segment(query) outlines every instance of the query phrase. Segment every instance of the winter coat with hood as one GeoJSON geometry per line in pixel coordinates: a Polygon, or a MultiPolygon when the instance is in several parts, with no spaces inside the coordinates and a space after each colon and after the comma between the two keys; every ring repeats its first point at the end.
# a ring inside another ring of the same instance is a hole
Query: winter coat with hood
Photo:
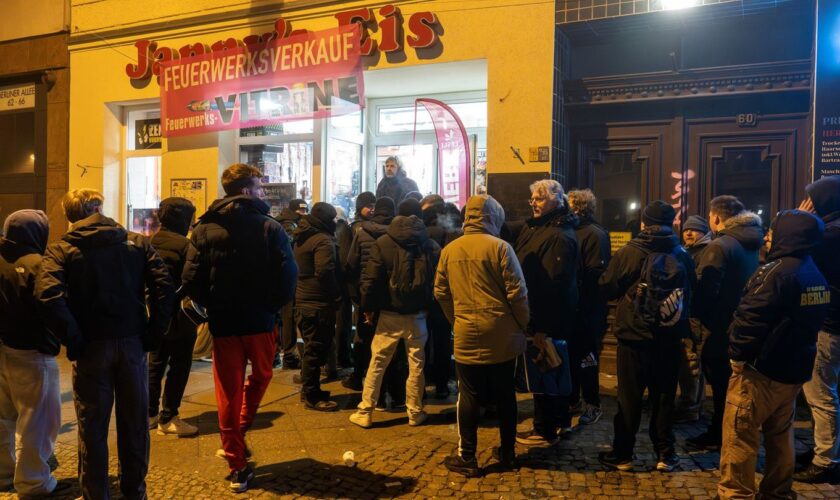
{"type": "Polygon", "coordinates": [[[813,203],[817,215],[824,221],[825,231],[822,241],[813,250],[811,254],[815,263],[828,282],[831,292],[831,303],[828,314],[823,325],[822,330],[835,335],[840,335],[840,260],[838,256],[840,252],[840,176],[829,176],[821,179],[807,186],[806,190],[813,203]]]}
{"type": "Polygon", "coordinates": [[[514,247],[522,268],[529,292],[530,318],[530,329],[536,333],[542,333],[557,339],[566,339],[573,333],[574,321],[569,320],[575,318],[578,301],[577,275],[579,263],[579,252],[575,231],[578,221],[577,217],[568,210],[568,205],[564,205],[540,217],[528,219],[518,235],[514,247]]]}
{"type": "Polygon", "coordinates": [[[190,243],[187,237],[196,209],[189,200],[182,198],[169,198],[162,201],[160,205],[159,216],[161,228],[151,239],[152,245],[166,264],[173,278],[176,288],[181,288],[181,278],[190,243]]]}
{"type": "Polygon", "coordinates": [[[598,283],[599,278],[603,274],[611,259],[611,245],[608,232],[590,218],[582,216],[575,231],[580,253],[578,275],[578,282],[579,298],[577,311],[578,327],[581,333],[585,333],[588,338],[600,340],[607,328],[608,305],[601,292],[598,283]]]}
{"type": "Polygon", "coordinates": [[[371,249],[370,256],[362,273],[360,284],[360,308],[362,312],[388,311],[400,314],[415,314],[422,311],[428,311],[433,302],[432,293],[434,274],[440,255],[440,245],[428,238],[424,223],[416,216],[396,216],[388,227],[386,234],[378,238],[371,249]],[[391,291],[388,278],[399,273],[395,268],[397,261],[406,266],[408,259],[398,259],[398,253],[411,254],[417,259],[427,258],[426,268],[429,272],[427,284],[428,290],[428,300],[414,303],[405,303],[391,291]]]}
{"type": "Polygon", "coordinates": [[[182,283],[189,297],[207,309],[209,326],[213,337],[240,336],[269,332],[273,330],[277,312],[293,298],[298,271],[291,249],[288,237],[280,224],[268,215],[270,206],[258,198],[245,195],[235,195],[216,200],[193,228],[190,248],[182,277],[182,283]]]}
{"type": "Polygon", "coordinates": [[[280,213],[275,219],[280,223],[290,240],[290,242],[293,238],[294,232],[297,228],[302,217],[298,212],[291,210],[288,206],[287,208],[282,209],[280,213]]]}
{"type": "Polygon", "coordinates": [[[394,200],[397,205],[403,200],[406,194],[414,191],[419,192],[419,188],[415,181],[409,178],[403,168],[399,168],[395,176],[391,177],[383,176],[377,187],[375,195],[377,199],[384,197],[388,197],[394,200]]]}
{"type": "Polygon", "coordinates": [[[454,330],[454,352],[456,362],[471,365],[487,365],[509,361],[525,351],[526,344],[525,331],[529,323],[528,291],[519,262],[511,245],[498,237],[504,218],[504,210],[493,198],[484,195],[471,197],[466,204],[464,235],[442,249],[435,280],[435,296],[454,330]]]}
{"type": "Polygon", "coordinates": [[[432,239],[442,248],[443,248],[463,234],[460,221],[456,218],[454,214],[447,213],[446,207],[443,203],[439,203],[426,208],[423,212],[423,219],[427,229],[428,236],[432,239]]]}
{"type": "Polygon", "coordinates": [[[389,226],[394,218],[393,215],[379,214],[366,221],[353,224],[353,238],[344,267],[345,276],[350,292],[350,296],[354,303],[358,304],[360,299],[358,291],[362,272],[365,268],[370,257],[371,251],[377,239],[386,234],[389,226]]]}
{"type": "Polygon", "coordinates": [[[831,298],[828,284],[811,257],[810,252],[821,240],[824,230],[824,223],[813,215],[797,210],[780,212],[771,227],[773,236],[767,264],[760,267],[749,279],[729,330],[728,354],[731,360],[745,362],[774,381],[786,384],[801,384],[811,379],[816,352],[817,335],[829,310],[831,298]]]}
{"type": "Polygon", "coordinates": [[[49,229],[47,216],[40,210],[21,210],[10,215],[6,220],[5,237],[0,238],[0,340],[4,345],[21,350],[35,350],[43,354],[55,356],[60,352],[60,341],[45,325],[35,293],[36,280],[40,271],[43,257],[47,244],[49,229]]]}
{"type": "Polygon", "coordinates": [[[728,218],[724,223],[724,229],[718,232],[707,245],[696,268],[697,282],[692,310],[692,315],[700,319],[702,323],[710,332],[710,336],[703,349],[712,357],[725,359],[727,341],[726,334],[734,312],[738,305],[744,285],[758,266],[759,249],[763,244],[764,231],[759,216],[750,211],[728,218]]]}
{"type": "Polygon", "coordinates": [[[686,246],[685,248],[694,261],[697,266],[700,263],[703,253],[713,238],[713,233],[709,231],[692,245],[690,246],[686,246]]]}
{"type": "Polygon", "coordinates": [[[627,244],[616,252],[599,281],[602,292],[607,300],[617,300],[613,333],[620,342],[633,343],[650,342],[656,340],[679,339],[686,338],[689,334],[689,323],[686,313],[676,325],[665,330],[654,331],[637,316],[633,301],[633,295],[641,277],[641,271],[647,256],[654,252],[665,253],[673,253],[682,263],[688,274],[689,285],[685,291],[684,300],[686,305],[691,303],[691,291],[695,284],[694,262],[680,244],[677,237],[670,226],[648,226],[627,244]]]}
{"type": "Polygon", "coordinates": [[[336,302],[341,296],[339,284],[340,269],[337,256],[338,252],[336,241],[334,236],[336,227],[334,222],[325,222],[310,214],[302,217],[294,234],[294,253],[299,269],[299,275],[295,298],[295,308],[307,310],[316,310],[326,307],[334,307],[336,302]]]}
{"type": "Polygon", "coordinates": [[[69,231],[58,241],[48,246],[36,286],[38,298],[48,311],[48,325],[68,348],[68,358],[77,359],[87,342],[130,337],[141,337],[146,350],[154,349],[168,328],[175,303],[175,288],[168,269],[147,238],[140,234],[129,232],[112,220],[98,212],[71,225],[69,231]]]}

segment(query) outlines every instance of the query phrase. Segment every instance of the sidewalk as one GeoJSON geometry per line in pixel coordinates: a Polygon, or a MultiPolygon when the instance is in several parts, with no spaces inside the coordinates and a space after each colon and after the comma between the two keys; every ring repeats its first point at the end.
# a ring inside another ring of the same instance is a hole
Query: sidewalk
{"type": "MultiPolygon", "coordinates": [[[[304,409],[292,380],[293,372],[277,370],[247,440],[253,454],[257,477],[251,490],[238,496],[229,492],[224,478],[228,471],[225,462],[214,456],[220,446],[210,363],[195,362],[181,413],[183,418],[201,429],[198,437],[182,438],[152,434],[148,489],[149,499],[296,498],[426,498],[443,497],[476,498],[656,498],[697,499],[714,497],[718,478],[716,453],[689,453],[683,446],[685,438],[699,432],[696,425],[676,426],[681,471],[665,474],[654,471],[655,459],[646,433],[647,415],[638,436],[636,471],[630,473],[608,472],[597,463],[597,453],[610,447],[615,401],[614,396],[615,378],[602,376],[605,416],[597,424],[579,429],[553,449],[516,450],[525,457],[525,466],[518,473],[489,471],[482,479],[467,479],[449,472],[441,465],[443,458],[458,446],[453,397],[447,402],[428,400],[429,423],[417,428],[407,426],[406,414],[374,413],[375,428],[365,431],[346,420],[360,398],[335,382],[324,387],[333,392],[342,410],[336,413],[319,413],[304,409]],[[342,456],[347,450],[353,450],[359,465],[353,468],[344,466],[342,456]]],[[[76,478],[76,429],[70,385],[70,364],[61,358],[62,394],[62,426],[56,453],[59,462],[57,478],[76,478]]],[[[795,489],[803,498],[840,498],[840,486],[795,484],[795,489]]],[[[479,430],[479,464],[491,464],[490,448],[499,441],[496,429],[487,426],[479,430]]],[[[116,439],[112,420],[111,450],[113,490],[116,496],[116,439]]],[[[532,406],[527,397],[520,397],[520,418],[531,415],[532,406]]],[[[809,439],[809,423],[797,422],[797,436],[809,439]]],[[[64,499],[78,496],[77,488],[64,499]]],[[[13,494],[2,494],[0,498],[14,498],[13,494]]]]}

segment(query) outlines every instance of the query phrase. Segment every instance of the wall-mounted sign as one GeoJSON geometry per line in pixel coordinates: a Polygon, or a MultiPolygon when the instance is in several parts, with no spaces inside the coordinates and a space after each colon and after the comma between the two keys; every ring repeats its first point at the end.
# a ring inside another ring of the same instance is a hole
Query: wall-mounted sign
{"type": "Polygon", "coordinates": [[[742,113],[737,115],[736,116],[736,122],[738,126],[744,128],[751,127],[755,127],[757,124],[757,120],[758,116],[757,113],[742,113]]]}
{"type": "Polygon", "coordinates": [[[197,216],[203,214],[207,206],[207,183],[206,179],[200,178],[186,179],[188,178],[180,178],[178,179],[171,179],[170,184],[170,196],[184,198],[192,202],[196,208],[197,216]]]}
{"type": "Polygon", "coordinates": [[[610,231],[609,233],[611,248],[611,253],[614,254],[621,248],[628,244],[632,238],[632,232],[610,231]]]}
{"type": "Polygon", "coordinates": [[[529,162],[550,162],[550,146],[541,146],[539,147],[533,147],[529,148],[529,162]]]}
{"type": "Polygon", "coordinates": [[[818,179],[824,176],[840,174],[840,93],[836,92],[840,84],[840,40],[837,36],[837,27],[840,22],[840,2],[830,1],[818,1],[816,51],[814,103],[813,107],[814,125],[813,178],[818,179]]]}
{"type": "MultiPolygon", "coordinates": [[[[418,52],[435,47],[438,43],[442,32],[437,16],[433,13],[425,11],[412,14],[407,21],[407,34],[404,20],[398,7],[388,4],[378,9],[379,21],[371,8],[358,8],[334,14],[339,26],[358,26],[357,40],[362,56],[374,56],[379,52],[388,54],[403,52],[405,44],[418,52]],[[374,39],[372,33],[379,33],[378,40],[374,39]]],[[[291,23],[280,17],[275,23],[273,31],[260,35],[249,35],[240,40],[233,38],[219,40],[209,46],[199,42],[187,44],[177,49],[159,45],[155,41],[144,39],[136,41],[134,45],[137,51],[137,63],[126,65],[126,73],[136,87],[146,87],[153,75],[160,82],[161,66],[169,61],[193,57],[212,52],[222,52],[245,47],[264,46],[272,42],[299,35],[311,33],[307,30],[292,30],[291,23]]],[[[426,53],[424,57],[432,57],[435,55],[426,53]]]]}
{"type": "Polygon", "coordinates": [[[0,87],[0,111],[30,109],[35,107],[35,103],[36,89],[34,84],[29,85],[6,87],[0,87]]]}
{"type": "Polygon", "coordinates": [[[184,59],[169,61],[161,65],[161,114],[164,136],[168,137],[273,124],[285,121],[327,117],[359,111],[363,102],[363,78],[357,25],[352,25],[319,32],[311,32],[273,41],[265,46],[242,47],[222,52],[212,52],[184,59]]]}
{"type": "Polygon", "coordinates": [[[135,120],[135,127],[134,150],[161,149],[161,121],[158,117],[154,119],[145,119],[135,120]]]}

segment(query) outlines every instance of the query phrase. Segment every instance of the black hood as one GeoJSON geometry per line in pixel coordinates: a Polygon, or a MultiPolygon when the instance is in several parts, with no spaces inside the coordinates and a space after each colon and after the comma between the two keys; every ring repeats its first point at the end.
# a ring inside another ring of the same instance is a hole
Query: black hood
{"type": "Polygon", "coordinates": [[[288,221],[297,224],[300,220],[302,216],[297,212],[288,207],[285,207],[276,218],[279,222],[283,222],[288,221]]]}
{"type": "Polygon", "coordinates": [[[212,220],[220,215],[238,213],[236,212],[247,213],[258,213],[264,215],[268,215],[270,208],[265,202],[258,198],[247,195],[235,195],[216,200],[210,206],[205,214],[201,216],[199,220],[204,221],[212,220]]]}
{"type": "Polygon", "coordinates": [[[824,218],[832,213],[840,211],[840,175],[835,175],[822,178],[806,187],[806,191],[813,203],[816,211],[819,216],[824,218]]]}
{"type": "Polygon", "coordinates": [[[361,223],[361,228],[368,233],[375,239],[387,233],[387,228],[392,222],[394,218],[390,216],[376,215],[372,219],[362,222],[361,223]]]}
{"type": "Polygon", "coordinates": [[[3,229],[4,237],[0,239],[4,247],[11,247],[22,253],[34,253],[43,254],[46,249],[49,231],[49,223],[46,214],[39,210],[24,209],[14,212],[6,218],[3,229]]]}
{"type": "Polygon", "coordinates": [[[109,246],[119,244],[124,244],[127,240],[128,232],[113,220],[101,214],[96,213],[71,225],[70,230],[61,238],[65,241],[78,248],[85,248],[109,246]]]}
{"type": "Polygon", "coordinates": [[[186,236],[188,232],[197,208],[188,200],[184,198],[174,197],[165,199],[160,202],[159,218],[162,229],[177,233],[186,236]]]}
{"type": "Polygon", "coordinates": [[[294,240],[296,245],[301,245],[309,238],[319,233],[323,233],[334,237],[336,226],[335,221],[325,222],[310,214],[301,217],[301,218],[294,232],[294,240]]]}
{"type": "Polygon", "coordinates": [[[646,226],[636,237],[631,240],[629,244],[649,251],[662,252],[670,252],[679,245],[679,240],[670,226],[646,226]]]}
{"type": "Polygon", "coordinates": [[[387,229],[387,234],[401,246],[405,247],[414,246],[420,246],[425,243],[428,237],[425,225],[421,219],[413,215],[411,216],[399,216],[395,217],[387,229]]]}
{"type": "Polygon", "coordinates": [[[750,212],[745,212],[736,216],[729,218],[724,223],[725,228],[718,233],[718,235],[727,235],[737,239],[742,246],[748,250],[756,250],[763,246],[764,230],[760,216],[750,212]]]}
{"type": "Polygon", "coordinates": [[[809,254],[812,248],[821,242],[824,232],[824,224],[822,220],[812,214],[798,210],[787,210],[779,213],[771,225],[772,235],[772,244],[767,258],[768,262],[789,255],[800,256],[809,254]]]}
{"type": "Polygon", "coordinates": [[[563,206],[559,207],[544,215],[539,217],[533,217],[527,220],[527,224],[532,227],[537,227],[550,225],[557,226],[567,226],[573,229],[577,228],[579,223],[578,217],[568,209],[568,207],[565,203],[563,206]]]}

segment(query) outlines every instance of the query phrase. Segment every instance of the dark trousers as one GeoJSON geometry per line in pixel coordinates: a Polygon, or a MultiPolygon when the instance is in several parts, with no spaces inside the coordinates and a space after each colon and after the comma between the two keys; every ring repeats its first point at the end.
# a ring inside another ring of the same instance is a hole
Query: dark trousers
{"type": "Polygon", "coordinates": [[[619,342],[617,352],[618,410],[614,420],[615,437],[613,443],[614,451],[619,457],[628,458],[632,455],[637,433],[641,420],[644,389],[648,390],[651,412],[649,428],[649,434],[655,450],[660,455],[674,451],[675,438],[672,431],[674,406],[679,368],[680,352],[682,345],[678,339],[668,339],[667,341],[633,344],[619,342]]]}
{"type": "Polygon", "coordinates": [[[78,425],[78,468],[82,496],[86,499],[111,499],[108,476],[108,432],[112,406],[116,411],[117,445],[120,473],[120,490],[126,499],[146,499],[145,479],[148,469],[149,447],[148,416],[148,388],[147,359],[140,337],[126,338],[95,341],[88,344],[83,354],[73,364],[73,381],[74,399],[78,425]]]}
{"type": "Polygon", "coordinates": [[[297,331],[295,318],[294,305],[292,301],[281,309],[281,318],[280,345],[282,352],[282,358],[287,361],[297,357],[297,331]]]}
{"type": "Polygon", "coordinates": [[[593,406],[600,407],[600,386],[599,375],[600,339],[590,338],[595,335],[579,331],[577,338],[568,340],[571,361],[570,370],[572,390],[569,400],[570,404],[577,404],[582,397],[584,402],[593,406]]]}
{"type": "Polygon", "coordinates": [[[371,359],[371,345],[375,329],[375,324],[366,324],[364,320],[364,314],[358,313],[356,320],[356,332],[353,341],[352,352],[354,371],[353,376],[359,380],[363,380],[371,359]]]}
{"type": "Polygon", "coordinates": [[[449,323],[442,314],[433,314],[431,311],[427,320],[427,327],[429,334],[430,342],[427,343],[426,350],[426,359],[431,362],[425,365],[428,372],[426,379],[433,382],[437,390],[448,390],[448,383],[450,376],[450,366],[453,347],[452,346],[451,328],[449,323]]]}
{"type": "Polygon", "coordinates": [[[456,372],[459,390],[457,405],[457,412],[459,439],[459,453],[461,457],[468,460],[475,457],[477,446],[477,433],[482,403],[496,405],[499,422],[501,456],[514,456],[517,418],[517,404],[514,389],[514,381],[515,359],[502,363],[487,365],[468,365],[456,362],[456,372]]]}
{"type": "Polygon", "coordinates": [[[566,396],[560,396],[540,394],[533,394],[534,406],[534,420],[533,425],[536,432],[549,441],[556,439],[558,432],[558,428],[562,427],[564,428],[571,427],[571,418],[569,414],[569,398],[566,396]]]}
{"type": "Polygon", "coordinates": [[[296,319],[304,342],[304,346],[301,367],[302,393],[304,397],[314,401],[320,399],[320,380],[321,368],[326,364],[335,334],[335,308],[329,306],[317,310],[297,309],[296,319]]]}
{"type": "Polygon", "coordinates": [[[722,424],[726,402],[727,390],[731,373],[731,369],[728,357],[716,355],[714,351],[704,348],[701,357],[701,364],[704,376],[706,380],[712,388],[713,404],[714,411],[711,424],[708,430],[710,435],[719,441],[722,439],[722,424]]]}
{"type": "Polygon", "coordinates": [[[179,409],[188,380],[191,368],[193,351],[197,335],[193,334],[181,338],[163,340],[159,348],[149,353],[149,417],[153,417],[159,414],[161,423],[166,423],[179,414],[179,409]],[[163,402],[161,410],[161,389],[164,377],[166,377],[166,383],[163,392],[163,402]]]}
{"type": "Polygon", "coordinates": [[[335,327],[336,335],[335,339],[337,347],[337,361],[340,366],[346,368],[352,365],[351,351],[352,335],[352,309],[351,300],[344,298],[336,312],[336,323],[335,327]]]}

